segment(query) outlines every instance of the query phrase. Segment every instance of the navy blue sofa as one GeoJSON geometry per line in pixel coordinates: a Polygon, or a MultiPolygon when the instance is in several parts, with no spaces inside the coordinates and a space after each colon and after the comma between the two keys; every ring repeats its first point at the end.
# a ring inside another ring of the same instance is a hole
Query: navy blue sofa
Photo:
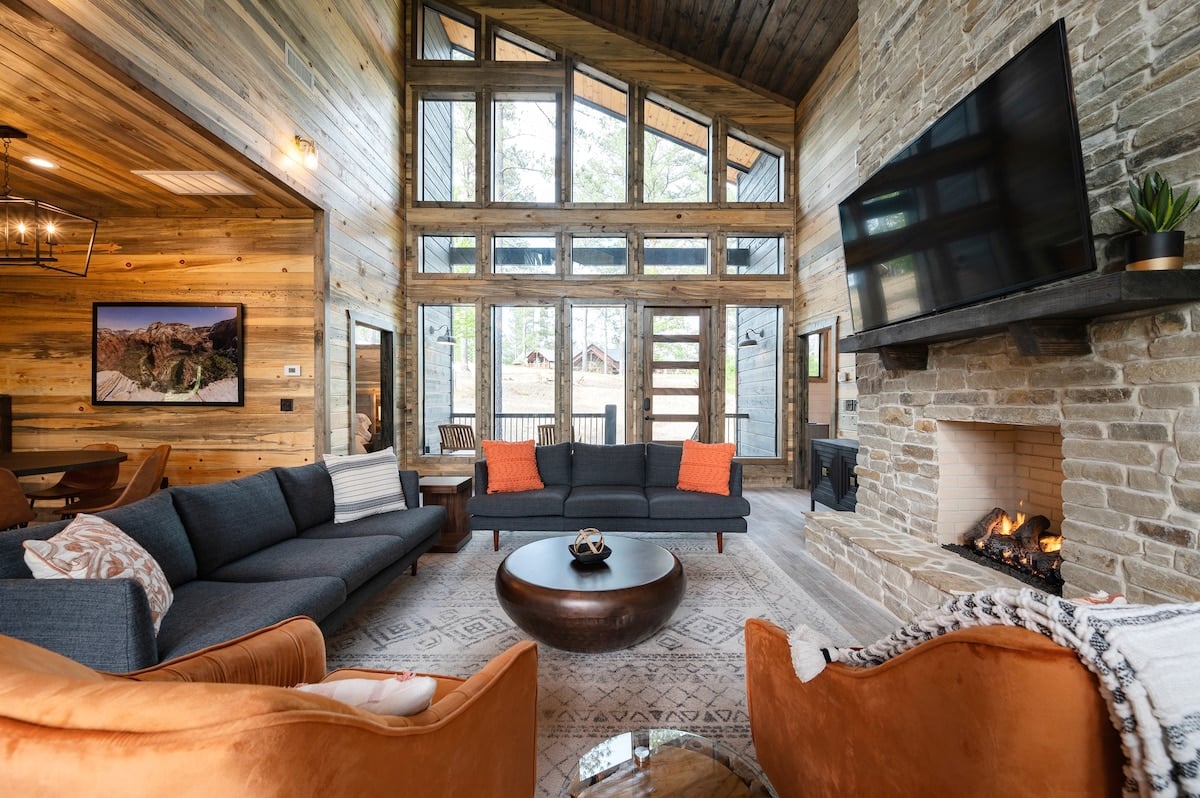
{"type": "Polygon", "coordinates": [[[742,464],[732,462],[728,496],[676,489],[683,447],[658,443],[607,445],[561,443],[535,447],[538,470],[545,487],[539,490],[488,494],[488,471],[486,459],[475,462],[474,496],[467,501],[471,530],[492,530],[494,547],[498,551],[500,530],[575,532],[591,526],[603,532],[701,532],[717,534],[718,552],[723,551],[723,532],[746,532],[750,505],[742,494],[742,464]]]}
{"type": "Polygon", "coordinates": [[[234,480],[206,485],[174,487],[133,504],[99,514],[143,545],[162,568],[175,596],[156,637],[144,589],[133,579],[92,580],[34,579],[23,560],[23,539],[47,539],[67,525],[65,521],[0,533],[0,632],[51,649],[96,669],[114,672],[135,670],[242,635],[293,616],[311,616],[328,635],[407,568],[415,573],[417,558],[438,542],[445,518],[443,506],[419,507],[418,474],[401,470],[401,486],[410,509],[374,515],[343,524],[333,524],[333,486],[323,463],[273,469],[234,480]]]}

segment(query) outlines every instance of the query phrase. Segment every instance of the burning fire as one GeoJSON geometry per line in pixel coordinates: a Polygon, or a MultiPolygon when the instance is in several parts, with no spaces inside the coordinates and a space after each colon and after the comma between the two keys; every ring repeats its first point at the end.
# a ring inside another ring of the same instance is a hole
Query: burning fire
{"type": "Polygon", "coordinates": [[[1011,535],[1013,531],[1021,526],[1025,523],[1026,518],[1025,514],[1019,512],[1016,516],[1015,520],[1006,514],[1002,517],[1000,529],[996,531],[1002,535],[1011,535]]]}
{"type": "Polygon", "coordinates": [[[989,558],[1014,568],[1034,574],[1045,579],[1056,579],[1061,561],[1062,534],[1050,531],[1050,522],[1045,516],[1037,515],[1027,518],[1026,513],[1017,513],[1015,518],[1000,508],[995,508],[975,525],[965,536],[965,542],[977,551],[989,558]]]}

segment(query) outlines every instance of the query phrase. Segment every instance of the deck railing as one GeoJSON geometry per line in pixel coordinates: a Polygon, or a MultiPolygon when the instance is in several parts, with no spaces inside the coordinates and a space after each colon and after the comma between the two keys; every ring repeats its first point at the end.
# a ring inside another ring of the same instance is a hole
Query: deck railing
{"type": "MultiPolygon", "coordinates": [[[[617,405],[605,405],[605,413],[576,413],[572,415],[573,440],[577,442],[600,444],[615,444],[617,439],[617,405]]],[[[495,416],[495,428],[492,433],[496,439],[513,441],[524,440],[538,440],[538,426],[557,422],[554,413],[500,413],[495,416]]],[[[739,440],[741,423],[749,419],[748,413],[732,413],[725,416],[725,441],[737,444],[739,440]]],[[[474,413],[455,414],[451,418],[452,423],[471,425],[475,429],[476,417],[474,413]]]]}

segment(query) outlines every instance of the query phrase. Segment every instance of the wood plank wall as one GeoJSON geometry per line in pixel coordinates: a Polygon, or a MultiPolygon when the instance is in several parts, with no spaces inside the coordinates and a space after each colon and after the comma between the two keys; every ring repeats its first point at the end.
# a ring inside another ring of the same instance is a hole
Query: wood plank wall
{"type": "MultiPolygon", "coordinates": [[[[310,261],[299,272],[313,277],[308,325],[291,328],[297,341],[280,342],[286,351],[314,349],[312,400],[302,402],[294,417],[308,416],[302,437],[311,438],[309,458],[325,451],[350,451],[352,412],[348,387],[348,311],[357,311],[394,322],[401,329],[403,224],[401,213],[402,116],[402,1],[316,4],[302,0],[224,0],[136,3],[101,0],[84,5],[66,0],[27,0],[26,5],[55,22],[104,59],[126,71],[143,90],[163,98],[198,125],[277,180],[303,195],[316,209],[316,235],[308,225],[310,261]],[[296,163],[292,142],[297,133],[315,140],[321,164],[311,173],[296,163]],[[284,45],[291,45],[313,71],[315,87],[310,90],[285,68],[284,45]]],[[[226,462],[212,473],[240,469],[246,458],[232,442],[243,425],[237,410],[224,411],[232,424],[188,425],[187,446],[226,462]]],[[[242,274],[236,270],[213,282],[189,270],[175,286],[188,291],[194,275],[198,285],[233,290],[242,274]]],[[[51,288],[47,301],[76,317],[84,315],[73,289],[51,288]]],[[[151,300],[161,299],[165,285],[148,285],[143,293],[127,282],[126,292],[151,300]]],[[[270,398],[252,395],[244,412],[279,400],[272,388],[270,398]]],[[[281,276],[271,290],[296,291],[293,277],[281,276]]],[[[278,460],[289,461],[295,457],[289,441],[278,460]]],[[[248,330],[248,343],[255,347],[257,330],[248,330]]],[[[77,394],[65,385],[52,389],[77,394]]]]}
{"type": "MultiPolygon", "coordinates": [[[[798,327],[827,318],[837,317],[841,336],[852,332],[837,204],[859,184],[858,161],[859,117],[858,78],[859,63],[857,22],[796,111],[798,191],[796,235],[797,258],[795,316],[798,327]]],[[[831,379],[835,380],[839,437],[855,437],[854,415],[842,412],[843,400],[858,398],[854,375],[854,355],[839,354],[831,379]]]]}
{"type": "Polygon", "coordinates": [[[150,218],[108,218],[101,223],[105,241],[119,243],[119,252],[95,254],[87,279],[56,275],[6,276],[0,296],[5,305],[5,323],[0,326],[0,385],[13,396],[15,449],[76,448],[91,443],[114,442],[131,455],[122,475],[127,480],[145,452],[163,442],[173,446],[166,473],[171,484],[205,483],[255,472],[275,464],[290,465],[311,461],[314,345],[311,334],[313,293],[312,218],[271,219],[150,218]],[[245,407],[149,406],[92,406],[92,302],[218,302],[243,304],[245,348],[245,407]],[[294,398],[296,409],[291,413],[280,413],[279,397],[294,398]],[[302,365],[301,378],[283,376],[284,364],[302,365]]]}

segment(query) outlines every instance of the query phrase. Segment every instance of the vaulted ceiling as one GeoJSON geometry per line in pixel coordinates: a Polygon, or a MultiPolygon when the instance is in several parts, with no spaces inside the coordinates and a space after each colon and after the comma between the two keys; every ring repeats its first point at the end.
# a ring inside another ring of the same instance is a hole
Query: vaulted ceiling
{"type": "MultiPolygon", "coordinates": [[[[205,131],[113,69],[98,63],[90,51],[16,1],[0,3],[0,58],[7,76],[0,83],[0,123],[27,131],[30,139],[12,141],[10,181],[13,195],[27,195],[94,215],[147,212],[156,209],[199,210],[306,207],[306,202],[205,131]],[[247,188],[250,194],[219,197],[173,195],[133,172],[150,169],[219,170],[247,188]],[[39,155],[60,165],[52,171],[31,167],[24,158],[39,155]]],[[[829,0],[546,0],[546,4],[628,37],[697,68],[708,70],[790,106],[802,97],[855,20],[857,3],[829,0]]]]}
{"type": "Polygon", "coordinates": [[[89,215],[145,214],[163,208],[197,211],[246,208],[304,208],[298,196],[286,189],[161,100],[132,85],[129,77],[106,65],[64,31],[17,3],[0,3],[0,59],[6,74],[0,82],[0,125],[17,128],[29,136],[11,140],[9,182],[14,196],[30,196],[89,215]],[[134,170],[175,170],[220,172],[245,188],[246,193],[226,196],[176,195],[136,174],[134,170]],[[34,156],[54,163],[56,168],[38,168],[25,160],[34,156]]]}
{"type": "Polygon", "coordinates": [[[728,76],[740,84],[794,104],[800,102],[857,19],[857,3],[840,0],[544,0],[552,5],[680,58],[693,65],[728,76]]]}

